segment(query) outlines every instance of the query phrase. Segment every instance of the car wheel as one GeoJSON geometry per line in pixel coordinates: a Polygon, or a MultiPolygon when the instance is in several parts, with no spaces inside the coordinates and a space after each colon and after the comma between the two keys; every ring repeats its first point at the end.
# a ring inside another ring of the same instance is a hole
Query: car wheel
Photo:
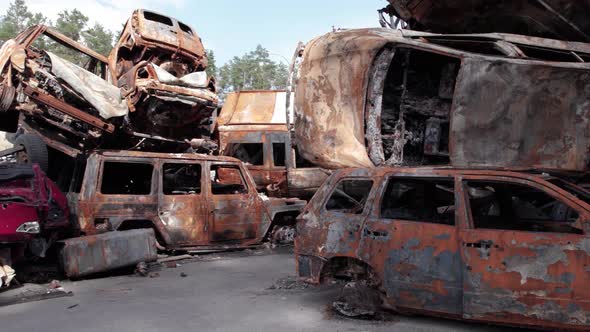
{"type": "Polygon", "coordinates": [[[46,173],[48,169],[48,152],[47,147],[45,143],[39,136],[32,134],[22,134],[16,138],[15,142],[15,146],[21,145],[24,149],[24,150],[17,153],[17,161],[20,163],[34,163],[38,164],[41,169],[46,173]]]}

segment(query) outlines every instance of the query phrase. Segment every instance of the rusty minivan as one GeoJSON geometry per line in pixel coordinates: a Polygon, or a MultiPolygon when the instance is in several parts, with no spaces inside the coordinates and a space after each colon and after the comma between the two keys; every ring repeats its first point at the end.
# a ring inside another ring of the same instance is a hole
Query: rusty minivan
{"type": "Polygon", "coordinates": [[[194,154],[153,153],[133,151],[95,151],[86,158],[79,158],[68,196],[70,208],[78,221],[81,234],[93,235],[105,232],[149,228],[154,230],[158,248],[164,250],[196,250],[241,248],[260,243],[264,240],[282,238],[292,233],[295,217],[305,205],[305,200],[269,198],[257,193],[255,184],[242,163],[235,158],[194,154]]]}
{"type": "Polygon", "coordinates": [[[306,282],[318,284],[336,279],[363,280],[381,295],[385,307],[399,311],[490,323],[556,329],[589,330],[590,314],[590,192],[563,178],[540,172],[516,172],[504,170],[457,169],[431,167],[401,168],[343,169],[332,174],[298,217],[295,246],[298,276],[306,282]]]}

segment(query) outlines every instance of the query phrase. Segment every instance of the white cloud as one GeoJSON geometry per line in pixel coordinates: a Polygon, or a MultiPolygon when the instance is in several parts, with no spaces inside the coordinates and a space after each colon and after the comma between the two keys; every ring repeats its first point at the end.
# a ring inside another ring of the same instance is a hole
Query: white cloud
{"type": "MultiPolygon", "coordinates": [[[[34,13],[40,12],[54,22],[57,18],[57,14],[65,9],[70,10],[77,9],[89,17],[91,26],[95,22],[99,22],[109,29],[115,32],[119,31],[132,13],[134,9],[141,8],[147,8],[165,13],[167,7],[174,7],[181,8],[186,4],[186,0],[169,0],[165,1],[157,0],[136,0],[130,1],[118,0],[27,0],[26,3],[30,11],[34,13]]],[[[0,13],[5,13],[9,5],[9,1],[3,1],[0,5],[0,13]]]]}

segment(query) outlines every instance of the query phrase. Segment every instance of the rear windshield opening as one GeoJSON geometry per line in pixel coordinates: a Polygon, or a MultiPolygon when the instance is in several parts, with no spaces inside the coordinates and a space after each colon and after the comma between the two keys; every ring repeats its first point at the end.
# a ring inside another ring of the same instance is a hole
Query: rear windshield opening
{"type": "Polygon", "coordinates": [[[193,33],[191,28],[185,24],[180,22],[178,22],[180,29],[188,34],[192,35],[193,33]]]}
{"type": "Polygon", "coordinates": [[[169,18],[165,16],[151,12],[147,11],[144,11],[144,19],[164,24],[169,26],[173,26],[172,20],[169,18]]]}

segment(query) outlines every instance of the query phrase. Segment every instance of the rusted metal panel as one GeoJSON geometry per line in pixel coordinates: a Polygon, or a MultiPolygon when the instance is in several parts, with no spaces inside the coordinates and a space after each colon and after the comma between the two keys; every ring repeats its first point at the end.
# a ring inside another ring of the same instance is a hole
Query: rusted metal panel
{"type": "MultiPolygon", "coordinates": [[[[263,90],[261,91],[247,91],[235,92],[228,94],[227,99],[217,119],[217,124],[220,131],[228,131],[232,129],[232,125],[240,126],[261,125],[281,125],[286,126],[286,92],[281,90],[263,90]]],[[[240,129],[245,127],[236,127],[240,129]]]]}
{"type": "Polygon", "coordinates": [[[494,170],[439,168],[384,168],[370,169],[347,169],[336,171],[323,185],[298,218],[295,252],[299,277],[310,283],[320,283],[366,265],[370,271],[365,276],[382,289],[389,305],[401,311],[417,312],[452,318],[549,329],[588,330],[590,315],[590,293],[587,287],[590,277],[587,267],[590,263],[589,235],[590,205],[588,200],[552,182],[554,178],[545,174],[494,170]],[[578,213],[575,232],[566,233],[559,227],[536,231],[532,228],[527,230],[488,229],[474,227],[473,210],[469,197],[471,190],[467,185],[470,181],[499,182],[537,189],[578,213]],[[386,191],[387,181],[392,175],[396,179],[430,181],[443,181],[454,186],[453,224],[381,217],[381,205],[386,191]],[[339,181],[344,179],[371,179],[374,183],[362,213],[354,214],[328,211],[324,206],[339,181]],[[361,262],[360,265],[332,265],[337,261],[361,262]]]}
{"type": "Polygon", "coordinates": [[[96,235],[73,238],[62,241],[64,246],[61,252],[61,263],[67,276],[71,278],[75,278],[122,267],[135,265],[140,262],[148,262],[155,261],[157,257],[156,242],[153,229],[139,229],[124,231],[112,232],[96,235]]]}
{"type": "Polygon", "coordinates": [[[564,68],[539,64],[501,62],[490,59],[476,59],[466,58],[463,62],[456,87],[451,124],[453,131],[450,137],[451,164],[458,167],[490,166],[503,167],[516,167],[525,165],[537,168],[586,171],[590,158],[590,105],[590,72],[586,70],[564,68]]]}

